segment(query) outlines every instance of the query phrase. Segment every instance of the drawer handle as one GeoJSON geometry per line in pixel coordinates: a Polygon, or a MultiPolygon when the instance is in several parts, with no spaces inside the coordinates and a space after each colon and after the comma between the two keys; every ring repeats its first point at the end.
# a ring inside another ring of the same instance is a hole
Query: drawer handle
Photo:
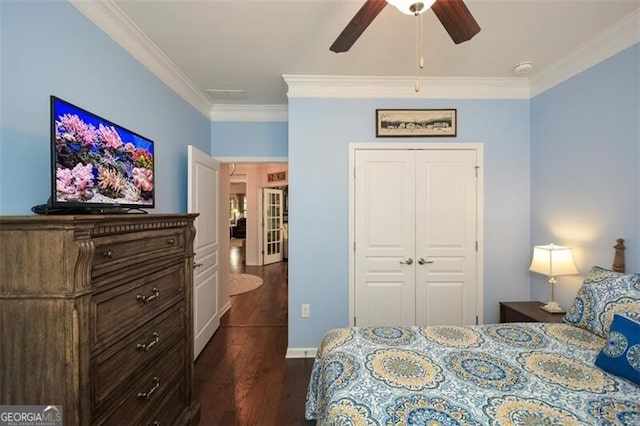
{"type": "Polygon", "coordinates": [[[110,259],[114,257],[115,254],[113,250],[109,250],[103,253],[104,258],[105,257],[110,258],[110,259]]]}
{"type": "Polygon", "coordinates": [[[154,392],[160,387],[160,381],[159,377],[154,377],[154,379],[153,379],[155,383],[151,389],[146,392],[140,392],[137,394],[137,398],[140,399],[149,400],[154,392]]]}
{"type": "Polygon", "coordinates": [[[160,422],[158,421],[154,421],[152,424],[152,426],[160,426],[160,422]]]}
{"type": "Polygon", "coordinates": [[[148,304],[153,301],[159,297],[160,293],[158,289],[154,287],[152,290],[153,294],[148,296],[145,296],[141,294],[136,295],[136,299],[142,303],[147,304],[148,304]]]}
{"type": "Polygon", "coordinates": [[[141,350],[145,352],[147,352],[153,348],[159,341],[159,333],[154,331],[153,336],[153,340],[145,344],[143,343],[138,343],[136,347],[136,349],[141,350]]]}
{"type": "Polygon", "coordinates": [[[170,237],[167,241],[169,245],[174,245],[176,243],[176,239],[172,237],[171,239],[170,237]]]}

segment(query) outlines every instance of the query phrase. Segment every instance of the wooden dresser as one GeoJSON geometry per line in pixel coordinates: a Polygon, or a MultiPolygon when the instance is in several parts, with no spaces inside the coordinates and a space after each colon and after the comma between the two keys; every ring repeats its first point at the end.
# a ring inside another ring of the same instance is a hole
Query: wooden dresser
{"type": "Polygon", "coordinates": [[[0,403],[8,405],[63,405],[64,425],[180,425],[197,423],[199,407],[194,394],[193,379],[193,338],[192,307],[194,215],[130,214],[126,215],[48,216],[1,217],[0,225],[0,403]]]}

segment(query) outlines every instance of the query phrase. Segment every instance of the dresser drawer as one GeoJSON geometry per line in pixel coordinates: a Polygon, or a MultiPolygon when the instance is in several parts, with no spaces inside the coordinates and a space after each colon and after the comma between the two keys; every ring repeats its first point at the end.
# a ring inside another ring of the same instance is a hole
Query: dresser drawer
{"type": "Polygon", "coordinates": [[[151,365],[156,358],[170,348],[177,342],[185,340],[185,322],[184,307],[178,305],[155,318],[124,338],[92,358],[92,403],[94,408],[98,407],[124,382],[130,382],[131,378],[136,376],[151,365]]]}
{"type": "Polygon", "coordinates": [[[91,306],[91,335],[92,351],[97,349],[112,339],[129,333],[180,300],[184,297],[184,263],[179,263],[158,271],[153,272],[138,279],[96,294],[92,297],[91,306]]]}
{"type": "Polygon", "coordinates": [[[138,232],[94,238],[93,243],[95,247],[92,266],[92,276],[97,277],[118,268],[164,256],[183,253],[185,248],[185,239],[184,232],[180,229],[167,229],[153,232],[138,232]]]}
{"type": "Polygon", "coordinates": [[[159,405],[155,411],[147,418],[142,421],[140,424],[152,426],[174,426],[185,423],[185,420],[179,421],[179,418],[188,407],[186,396],[185,382],[181,377],[176,384],[172,384],[170,393],[159,405]]]}
{"type": "Polygon", "coordinates": [[[141,423],[142,419],[148,418],[153,413],[157,412],[163,400],[175,386],[176,379],[182,382],[185,380],[185,355],[184,344],[178,344],[165,353],[147,373],[133,383],[124,383],[119,389],[118,395],[124,395],[120,400],[114,401],[108,405],[111,409],[101,414],[94,423],[100,425],[136,425],[141,423]]]}

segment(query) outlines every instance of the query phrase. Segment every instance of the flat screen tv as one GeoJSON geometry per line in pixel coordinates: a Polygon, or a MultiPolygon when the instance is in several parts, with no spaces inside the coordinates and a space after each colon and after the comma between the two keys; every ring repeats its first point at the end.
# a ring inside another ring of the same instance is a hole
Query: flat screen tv
{"type": "Polygon", "coordinates": [[[73,213],[77,212],[98,213],[125,212],[131,209],[155,208],[154,161],[154,142],[138,134],[57,97],[51,95],[51,126],[52,190],[49,205],[53,211],[67,210],[73,213]]]}

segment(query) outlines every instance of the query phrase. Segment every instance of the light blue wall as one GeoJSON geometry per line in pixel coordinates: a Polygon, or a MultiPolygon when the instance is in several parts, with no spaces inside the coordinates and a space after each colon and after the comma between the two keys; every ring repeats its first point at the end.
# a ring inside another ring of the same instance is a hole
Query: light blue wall
{"type": "MultiPolygon", "coordinates": [[[[626,240],[627,271],[640,272],[640,115],[640,114],[640,43],[535,97],[531,103],[531,241],[532,245],[553,242],[573,247],[576,264],[582,276],[558,278],[558,299],[566,307],[572,302],[584,274],[594,265],[610,267],[612,263],[616,238],[622,237],[626,240]]],[[[531,297],[535,300],[546,300],[550,292],[544,277],[531,276],[531,297]]]]}
{"type": "Polygon", "coordinates": [[[226,122],[212,121],[211,126],[211,154],[216,157],[288,157],[288,122],[226,122]]]}
{"type": "Polygon", "coordinates": [[[187,145],[191,144],[206,152],[210,150],[210,121],[166,86],[69,3],[60,1],[0,1],[1,72],[0,189],[0,215],[29,214],[33,205],[45,203],[49,196],[50,185],[49,116],[49,96],[53,94],[119,124],[155,141],[156,212],[186,212],[187,158],[187,145]]]}
{"type": "MultiPolygon", "coordinates": [[[[31,206],[45,202],[49,194],[49,95],[54,94],[156,141],[157,212],[186,212],[186,145],[191,144],[216,156],[288,156],[290,177],[289,347],[316,347],[327,329],[348,324],[348,143],[395,140],[375,138],[374,117],[375,108],[458,108],[458,136],[454,139],[413,139],[409,142],[480,142],[484,144],[485,322],[497,321],[499,300],[546,299],[547,289],[543,278],[531,277],[527,270],[532,245],[553,241],[574,246],[578,267],[583,274],[592,264],[610,264],[614,239],[620,235],[628,240],[627,269],[640,271],[640,129],[639,45],[637,45],[531,100],[465,100],[439,101],[311,99],[290,99],[288,123],[210,122],[167,87],[67,2],[0,1],[1,80],[0,85],[0,214],[29,214],[31,206]],[[312,304],[312,316],[306,320],[299,317],[301,303],[312,304]]],[[[560,300],[566,304],[575,296],[575,287],[560,288],[560,300]]],[[[570,284],[579,285],[578,276],[570,284]]]]}
{"type": "Polygon", "coordinates": [[[293,99],[289,100],[290,243],[289,272],[289,348],[316,347],[324,333],[330,328],[348,325],[348,144],[352,142],[444,142],[453,144],[461,142],[480,142],[484,144],[485,292],[485,322],[498,321],[498,301],[524,299],[528,297],[529,217],[529,100],[450,100],[432,101],[349,99],[293,99]],[[375,139],[375,108],[458,108],[458,137],[452,138],[375,139]],[[300,318],[301,303],[311,303],[311,318],[300,318]]]}

